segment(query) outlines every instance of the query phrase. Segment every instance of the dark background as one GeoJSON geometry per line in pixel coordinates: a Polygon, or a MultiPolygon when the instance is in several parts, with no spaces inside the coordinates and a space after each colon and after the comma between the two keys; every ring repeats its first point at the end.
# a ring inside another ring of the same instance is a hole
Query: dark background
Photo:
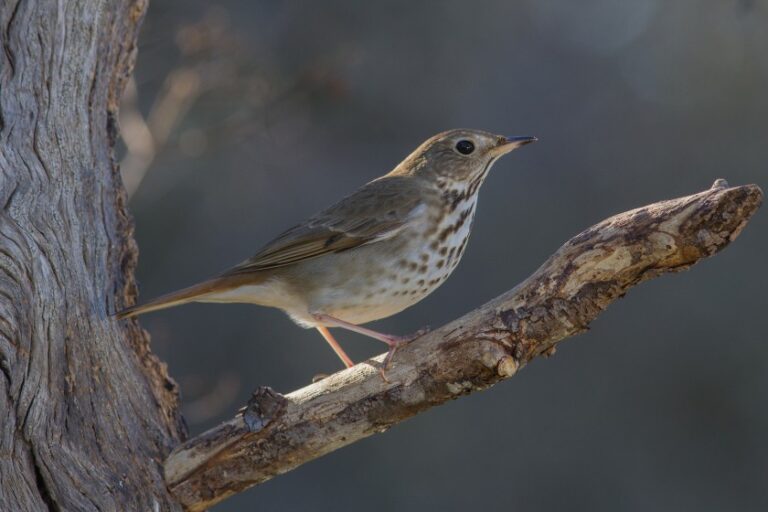
{"type": "MultiPolygon", "coordinates": [[[[526,277],[567,238],[611,214],[651,202],[704,190],[717,178],[766,186],[768,145],[768,2],[761,0],[631,0],[427,1],[354,2],[153,0],[141,35],[136,77],[138,100],[127,97],[122,122],[128,150],[124,165],[141,253],[138,275],[143,299],[191,284],[243,260],[274,235],[391,168],[428,136],[451,127],[473,127],[511,135],[536,135],[541,141],[498,162],[484,187],[472,239],[461,265],[443,287],[412,309],[372,325],[385,332],[409,333],[425,325],[439,326],[508,289],[526,277]]],[[[382,435],[359,442],[224,502],[214,510],[378,511],[465,510],[703,511],[768,510],[768,475],[767,212],[760,211],[733,247],[687,272],[644,283],[598,318],[589,333],[562,344],[555,357],[534,362],[513,380],[422,414],[382,435]]],[[[340,362],[317,333],[297,328],[279,311],[245,305],[192,305],[142,317],[155,348],[181,386],[190,433],[196,434],[231,416],[259,384],[285,393],[307,384],[314,374],[339,370],[340,362]]],[[[357,361],[383,351],[377,341],[339,332],[341,342],[357,361]]]]}

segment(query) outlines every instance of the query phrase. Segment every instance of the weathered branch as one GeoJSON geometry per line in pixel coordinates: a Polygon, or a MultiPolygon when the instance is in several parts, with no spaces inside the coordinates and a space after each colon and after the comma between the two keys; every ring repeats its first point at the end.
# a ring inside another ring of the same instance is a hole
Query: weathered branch
{"type": "Polygon", "coordinates": [[[678,272],[719,251],[735,239],[762,201],[762,193],[756,185],[729,188],[725,180],[718,180],[710,190],[682,198],[661,202],[614,216],[584,231],[566,243],[522,284],[461,318],[415,341],[397,353],[385,383],[377,372],[382,356],[339,373],[283,397],[266,388],[256,392],[245,413],[179,446],[165,462],[166,480],[173,495],[191,511],[202,510],[233,494],[260,483],[318,457],[389,427],[430,407],[489,386],[513,375],[536,355],[551,353],[557,342],[586,330],[589,323],[611,303],[624,295],[634,285],[667,272],[678,272]]]}

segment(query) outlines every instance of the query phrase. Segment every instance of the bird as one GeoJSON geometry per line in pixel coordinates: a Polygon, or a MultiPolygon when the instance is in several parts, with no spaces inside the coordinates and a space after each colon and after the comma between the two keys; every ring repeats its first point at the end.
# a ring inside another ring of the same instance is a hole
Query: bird
{"type": "Polygon", "coordinates": [[[503,156],[538,139],[531,136],[506,137],[475,129],[454,129],[437,134],[420,145],[389,173],[371,181],[349,195],[284,232],[262,247],[255,255],[217,276],[192,286],[119,311],[116,316],[121,319],[193,302],[226,303],[248,303],[281,309],[300,327],[316,329],[347,368],[355,364],[330,332],[329,328],[341,328],[381,341],[389,347],[380,371],[388,368],[397,349],[423,334],[425,330],[406,336],[381,333],[362,325],[398,313],[422,300],[439,287],[453,272],[465,251],[473,223],[480,189],[494,163],[503,156]]]}

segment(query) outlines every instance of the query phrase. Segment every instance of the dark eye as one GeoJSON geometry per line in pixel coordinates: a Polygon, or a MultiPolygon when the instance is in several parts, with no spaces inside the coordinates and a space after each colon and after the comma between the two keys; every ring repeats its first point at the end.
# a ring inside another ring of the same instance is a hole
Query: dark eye
{"type": "Polygon", "coordinates": [[[468,140],[460,140],[456,145],[456,150],[460,153],[464,155],[469,155],[474,151],[475,147],[472,141],[468,140]]]}

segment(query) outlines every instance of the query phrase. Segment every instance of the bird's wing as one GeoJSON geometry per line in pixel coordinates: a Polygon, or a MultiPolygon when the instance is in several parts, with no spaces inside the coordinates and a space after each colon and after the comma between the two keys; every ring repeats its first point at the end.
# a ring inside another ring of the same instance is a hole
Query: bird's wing
{"type": "Polygon", "coordinates": [[[263,247],[256,255],[224,273],[225,276],[235,275],[285,266],[331,253],[340,252],[390,238],[404,229],[426,209],[416,185],[411,183],[412,177],[382,177],[369,183],[354,193],[313,216],[305,222],[288,230],[263,247]]]}

